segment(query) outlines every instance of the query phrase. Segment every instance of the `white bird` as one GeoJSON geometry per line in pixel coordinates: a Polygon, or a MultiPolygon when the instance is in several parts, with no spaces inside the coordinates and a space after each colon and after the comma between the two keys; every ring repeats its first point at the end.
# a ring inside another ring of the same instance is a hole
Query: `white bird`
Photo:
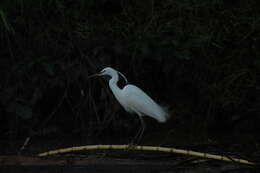
{"type": "Polygon", "coordinates": [[[168,112],[162,107],[159,105],[143,91],[135,85],[129,84],[128,84],[122,88],[124,89],[120,89],[117,85],[119,78],[118,74],[120,74],[125,80],[128,83],[127,79],[126,78],[123,74],[118,71],[117,71],[110,67],[106,67],[100,72],[96,74],[89,76],[90,77],[99,76],[103,76],[107,75],[111,77],[109,81],[109,86],[119,103],[123,106],[126,111],[132,113],[136,113],[140,119],[141,123],[141,127],[134,138],[134,139],[139,135],[139,140],[142,135],[144,131],[145,127],[145,124],[143,119],[142,116],[147,116],[151,117],[155,119],[160,123],[163,123],[167,121],[167,120],[170,116],[168,112]]]}

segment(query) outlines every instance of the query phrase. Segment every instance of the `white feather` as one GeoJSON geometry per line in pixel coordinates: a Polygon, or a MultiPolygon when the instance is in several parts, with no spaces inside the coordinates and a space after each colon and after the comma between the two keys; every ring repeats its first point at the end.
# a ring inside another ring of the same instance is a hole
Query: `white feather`
{"type": "Polygon", "coordinates": [[[140,116],[148,116],[153,118],[162,123],[167,121],[167,120],[170,116],[167,110],[162,107],[158,104],[152,99],[143,91],[139,88],[134,85],[129,84],[127,85],[122,89],[120,89],[117,85],[119,78],[118,74],[122,75],[127,83],[127,80],[123,74],[117,71],[110,67],[106,67],[98,74],[99,76],[108,75],[112,77],[109,81],[109,85],[113,93],[118,101],[124,108],[127,112],[136,113],[140,116]]]}
{"type": "Polygon", "coordinates": [[[139,88],[134,85],[130,85],[130,84],[124,87],[122,91],[122,97],[124,97],[125,102],[122,103],[123,107],[129,112],[135,112],[139,115],[146,116],[144,115],[149,116],[155,119],[159,122],[161,123],[166,122],[169,117],[169,113],[165,110],[153,100],[144,92],[139,88]]]}

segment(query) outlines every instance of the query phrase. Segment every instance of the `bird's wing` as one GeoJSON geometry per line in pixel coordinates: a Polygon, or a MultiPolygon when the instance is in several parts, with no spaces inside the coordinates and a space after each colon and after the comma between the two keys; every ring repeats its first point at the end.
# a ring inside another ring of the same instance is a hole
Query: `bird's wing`
{"type": "Polygon", "coordinates": [[[123,92],[126,106],[132,111],[138,113],[136,114],[141,114],[149,116],[155,119],[160,122],[164,122],[168,119],[169,115],[167,111],[165,110],[148,96],[148,95],[139,88],[133,85],[128,85],[123,88],[123,92]]]}

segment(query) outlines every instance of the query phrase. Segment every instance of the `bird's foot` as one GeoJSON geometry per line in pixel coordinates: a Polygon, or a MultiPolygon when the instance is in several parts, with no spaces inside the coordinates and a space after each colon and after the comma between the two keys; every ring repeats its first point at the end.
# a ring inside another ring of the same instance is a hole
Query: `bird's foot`
{"type": "Polygon", "coordinates": [[[127,149],[130,150],[134,150],[137,146],[137,145],[133,143],[133,142],[132,140],[130,144],[129,142],[127,149]]]}

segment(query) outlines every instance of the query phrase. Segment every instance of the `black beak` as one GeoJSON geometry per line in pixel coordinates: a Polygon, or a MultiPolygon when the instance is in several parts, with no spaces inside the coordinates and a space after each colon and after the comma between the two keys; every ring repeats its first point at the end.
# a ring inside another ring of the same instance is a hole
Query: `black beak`
{"type": "Polygon", "coordinates": [[[103,73],[98,73],[88,76],[88,78],[97,77],[95,76],[99,76],[103,73]]]}

